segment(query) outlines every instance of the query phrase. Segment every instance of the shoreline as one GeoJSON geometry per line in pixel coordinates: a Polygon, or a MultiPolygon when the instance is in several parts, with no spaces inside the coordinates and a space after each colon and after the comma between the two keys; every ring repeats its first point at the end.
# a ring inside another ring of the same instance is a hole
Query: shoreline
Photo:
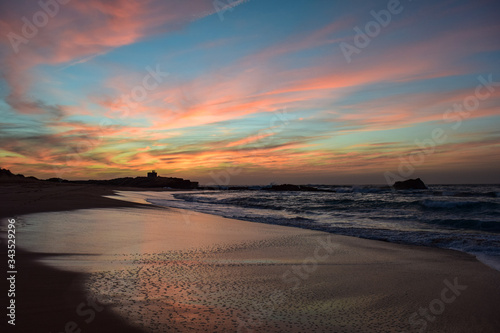
{"type": "MultiPolygon", "coordinates": [[[[208,211],[193,210],[193,211],[221,217],[232,218],[239,220],[268,225],[274,225],[298,228],[304,230],[312,230],[325,232],[334,235],[341,235],[361,239],[365,239],[386,242],[393,244],[404,245],[410,245],[420,247],[458,251],[458,252],[473,256],[477,260],[488,267],[500,272],[500,257],[496,255],[478,250],[472,250],[465,248],[440,244],[439,242],[427,242],[425,244],[413,241],[409,236],[404,236],[400,238],[396,237],[389,240],[390,234],[379,233],[382,229],[374,229],[372,233],[365,233],[353,235],[343,230],[333,230],[327,227],[311,227],[311,224],[303,224],[299,225],[291,223],[291,224],[276,223],[243,217],[238,217],[224,216],[224,214],[208,211]]],[[[146,202],[146,198],[153,199],[164,199],[164,196],[156,197],[153,191],[137,191],[132,195],[126,191],[122,192],[118,189],[115,194],[107,197],[137,203],[150,203],[146,202]]],[[[191,212],[190,207],[177,206],[175,201],[165,205],[151,204],[154,206],[171,209],[184,209],[191,212]]],[[[435,233],[443,232],[438,230],[435,233]]]]}
{"type": "MultiPolygon", "coordinates": [[[[468,288],[476,289],[476,296],[470,293],[460,300],[459,311],[450,316],[455,319],[463,317],[468,310],[467,302],[474,304],[486,303],[484,316],[493,320],[494,310],[487,310],[489,304],[494,309],[500,305],[493,295],[500,295],[499,286],[481,286],[481,281],[495,281],[500,275],[470,255],[458,251],[388,243],[345,236],[332,235],[336,242],[342,245],[348,253],[343,257],[339,254],[336,262],[330,262],[331,268],[318,268],[318,275],[310,280],[317,284],[324,284],[330,275],[336,277],[335,284],[341,284],[345,290],[360,289],[369,295],[375,290],[385,290],[386,296],[390,298],[392,286],[377,286],[372,283],[378,280],[382,284],[389,279],[407,279],[420,288],[427,297],[423,297],[423,301],[410,300],[418,311],[418,305],[425,305],[437,297],[445,279],[452,282],[455,274],[474,282],[466,284],[468,288]],[[394,260],[400,261],[391,271],[386,271],[375,266],[366,268],[373,265],[370,255],[383,266],[387,264],[389,268],[394,260]],[[415,281],[413,274],[421,274],[428,277],[432,276],[432,281],[415,281]],[[473,269],[476,274],[484,273],[487,277],[475,277],[473,273],[468,273],[467,267],[473,269]],[[367,274],[364,278],[356,275],[352,277],[352,273],[367,274]],[[434,289],[431,293],[428,289],[434,289]]],[[[16,318],[24,327],[16,325],[15,331],[46,331],[61,332],[69,321],[74,321],[83,331],[104,332],[117,329],[122,332],[143,332],[135,327],[129,326],[123,318],[108,309],[99,312],[88,326],[74,311],[83,302],[88,302],[83,286],[84,278],[89,275],[58,270],[39,264],[36,260],[45,257],[44,253],[32,253],[18,249],[16,255],[20,271],[25,277],[18,275],[18,283],[19,293],[16,298],[27,304],[26,308],[19,306],[16,318]],[[56,312],[57,316],[49,316],[56,312]]],[[[24,205],[12,205],[7,212],[2,209],[0,216],[2,220],[16,216],[39,212],[65,211],[86,208],[152,208],[152,205],[145,205],[102,197],[102,195],[112,195],[114,190],[125,190],[121,188],[103,188],[99,186],[80,186],[57,184],[55,186],[29,187],[24,186],[10,186],[18,196],[17,200],[7,193],[3,186],[0,196],[3,201],[24,202],[24,205]]],[[[248,248],[244,248],[233,253],[223,254],[217,260],[239,261],[243,258],[257,258],[261,257],[283,259],[271,251],[248,248]]],[[[290,252],[285,255],[286,259],[298,264],[314,250],[308,242],[302,244],[299,240],[298,244],[273,245],[270,249],[286,246],[290,252]]],[[[393,296],[398,295],[394,301],[400,302],[408,292],[404,283],[397,282],[393,296]]],[[[280,265],[262,266],[278,275],[280,265]]],[[[487,326],[499,328],[500,324],[496,319],[487,326]]],[[[232,265],[222,266],[219,270],[233,271],[232,265]]],[[[250,270],[258,279],[263,273],[259,270],[250,270]]],[[[5,245],[3,243],[1,253],[6,255],[5,245]]],[[[254,224],[259,228],[264,224],[244,222],[254,224]]],[[[192,309],[186,309],[188,314],[193,315],[192,309]]],[[[316,235],[329,235],[319,231],[316,235]]],[[[163,209],[168,212],[168,208],[160,207],[154,209],[163,209]]],[[[137,192],[143,189],[132,189],[137,192]]],[[[272,226],[277,229],[283,226],[272,226]]],[[[314,291],[321,293],[322,289],[314,291]]],[[[478,313],[477,309],[472,313],[478,313]]]]}
{"type": "MultiPolygon", "coordinates": [[[[23,250],[22,244],[17,243],[15,260],[18,272],[16,279],[16,325],[12,326],[4,319],[1,326],[6,328],[10,332],[63,332],[74,323],[83,331],[102,332],[111,332],[115,330],[127,333],[141,333],[142,331],[129,326],[125,320],[107,309],[105,309],[96,316],[94,321],[88,324],[75,312],[81,304],[89,301],[83,286],[85,274],[65,271],[53,268],[39,263],[38,259],[45,258],[46,254],[23,250]]],[[[20,184],[2,183],[0,190],[0,201],[9,205],[2,205],[0,212],[1,226],[8,219],[23,215],[45,212],[53,212],[78,209],[105,207],[141,207],[141,205],[129,203],[101,197],[114,192],[112,188],[95,186],[64,184],[50,184],[34,182],[20,184]]],[[[2,236],[0,240],[2,257],[7,259],[7,247],[2,236]]],[[[8,287],[4,278],[1,289],[7,291],[8,287]]],[[[6,260],[2,267],[6,270],[6,260]]]]}

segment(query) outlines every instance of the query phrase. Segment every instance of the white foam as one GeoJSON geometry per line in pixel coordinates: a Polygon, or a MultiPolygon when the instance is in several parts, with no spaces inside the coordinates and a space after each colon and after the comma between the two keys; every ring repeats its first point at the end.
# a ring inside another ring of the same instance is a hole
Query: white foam
{"type": "Polygon", "coordinates": [[[476,258],[481,262],[486,265],[498,271],[500,271],[500,257],[498,256],[494,256],[486,254],[480,253],[475,253],[476,258]]]}

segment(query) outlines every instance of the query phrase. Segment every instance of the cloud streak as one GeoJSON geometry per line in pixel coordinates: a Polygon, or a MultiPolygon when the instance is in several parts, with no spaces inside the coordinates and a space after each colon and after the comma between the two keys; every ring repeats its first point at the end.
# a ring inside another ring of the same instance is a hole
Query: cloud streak
{"type": "MultiPolygon", "coordinates": [[[[420,2],[399,17],[348,65],[337,45],[353,34],[353,27],[365,21],[370,8],[325,3],[323,11],[332,14],[331,19],[309,13],[311,7],[268,5],[267,11],[256,1],[226,13],[223,23],[218,19],[212,1],[91,1],[70,1],[26,44],[20,44],[17,55],[6,37],[0,40],[0,110],[5,120],[0,129],[2,166],[46,174],[50,166],[69,167],[67,177],[80,178],[88,173],[96,179],[154,168],[162,172],[181,172],[195,177],[232,165],[241,166],[258,179],[267,179],[265,175],[297,175],[305,171],[327,177],[328,173],[343,175],[390,170],[401,155],[412,151],[414,139],[438,126],[452,126],[442,116],[448,109],[474,93],[477,75],[492,75],[497,82],[500,78],[495,60],[500,52],[499,25],[492,14],[495,2],[485,1],[478,5],[420,2]],[[158,66],[170,75],[132,107],[122,99],[143,81],[147,66],[158,66]],[[300,29],[288,17],[300,18],[300,29]],[[255,12],[272,19],[260,21],[255,12]],[[346,15],[334,14],[347,8],[346,15]]],[[[463,121],[468,124],[455,131],[423,169],[437,169],[463,160],[460,153],[496,162],[494,157],[487,157],[499,140],[489,128],[499,117],[500,87],[463,121]],[[470,131],[478,134],[480,141],[466,135],[470,131]]],[[[22,33],[23,16],[30,19],[39,8],[36,2],[7,2],[0,14],[0,31],[22,33]]]]}

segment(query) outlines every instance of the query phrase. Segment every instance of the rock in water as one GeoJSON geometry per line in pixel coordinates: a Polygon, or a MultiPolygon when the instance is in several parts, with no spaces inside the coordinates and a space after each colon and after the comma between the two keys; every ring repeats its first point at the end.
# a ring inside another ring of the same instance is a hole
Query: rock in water
{"type": "Polygon", "coordinates": [[[269,188],[265,188],[265,190],[274,191],[320,191],[319,189],[309,186],[301,185],[284,184],[280,185],[273,185],[269,188]]]}
{"type": "Polygon", "coordinates": [[[396,182],[393,186],[393,188],[397,190],[416,189],[427,189],[427,187],[424,183],[420,178],[416,178],[418,179],[411,179],[404,181],[400,181],[396,182]]]}

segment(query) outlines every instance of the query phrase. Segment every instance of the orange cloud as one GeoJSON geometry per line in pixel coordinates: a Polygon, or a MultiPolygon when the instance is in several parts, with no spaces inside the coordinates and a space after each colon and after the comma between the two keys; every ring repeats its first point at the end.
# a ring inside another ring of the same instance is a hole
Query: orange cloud
{"type": "Polygon", "coordinates": [[[235,141],[230,143],[226,145],[226,147],[243,146],[248,144],[251,143],[259,141],[267,137],[274,135],[276,133],[270,132],[269,133],[265,133],[257,135],[252,136],[235,141]]]}

